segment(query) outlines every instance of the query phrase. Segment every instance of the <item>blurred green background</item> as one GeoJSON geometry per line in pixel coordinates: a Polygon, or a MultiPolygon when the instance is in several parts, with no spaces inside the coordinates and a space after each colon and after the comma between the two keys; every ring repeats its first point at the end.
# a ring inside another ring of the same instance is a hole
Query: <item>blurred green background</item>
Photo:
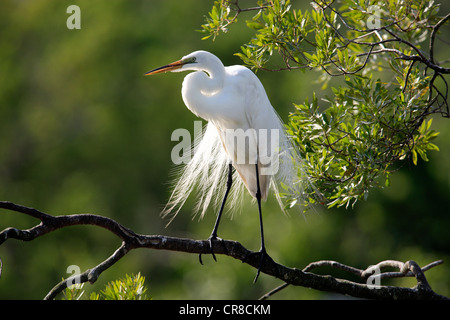
{"type": "MultiPolygon", "coordinates": [[[[178,59],[192,51],[200,49],[211,51],[221,58],[225,65],[241,63],[234,54],[251,35],[242,21],[215,41],[201,41],[202,36],[198,31],[213,1],[148,1],[110,0],[106,1],[2,0],[0,15],[0,199],[32,207],[53,214],[94,213],[112,218],[139,233],[207,239],[212,229],[215,217],[214,211],[201,221],[192,217],[193,198],[168,228],[159,214],[168,197],[172,169],[171,148],[178,143],[170,140],[172,130],[184,127],[193,133],[196,117],[185,108],[181,98],[182,73],[143,77],[146,71],[178,59]],[[81,30],[69,30],[66,26],[67,8],[72,3],[81,7],[81,30]]],[[[422,265],[444,258],[445,264],[427,272],[428,281],[437,293],[450,296],[450,137],[449,120],[436,117],[432,124],[441,134],[436,141],[441,151],[429,153],[430,163],[421,161],[417,167],[407,162],[393,175],[390,188],[371,191],[368,201],[358,203],[354,209],[317,210],[305,216],[299,214],[283,215],[272,198],[263,205],[267,250],[275,260],[288,266],[302,268],[312,261],[328,259],[363,268],[385,259],[414,260],[422,265]]],[[[103,288],[106,282],[139,272],[145,276],[149,294],[155,299],[255,299],[282,283],[263,274],[256,284],[251,284],[256,270],[232,258],[219,255],[217,264],[206,255],[202,267],[194,254],[137,249],[102,274],[96,285],[84,285],[87,292],[103,288]]],[[[78,265],[83,270],[95,266],[113,253],[121,241],[103,229],[87,226],[76,226],[57,231],[30,242],[8,241],[0,247],[3,270],[0,280],[0,299],[42,299],[51,288],[65,276],[68,265],[78,265]]],[[[293,109],[292,103],[300,103],[315,90],[320,98],[325,94],[315,82],[319,74],[313,71],[276,73],[257,72],[273,104],[284,121],[293,109]]],[[[259,250],[259,234],[257,206],[246,200],[242,212],[222,221],[218,236],[239,241],[250,249],[259,250]]],[[[273,299],[322,299],[336,296],[304,288],[290,287],[275,295],[273,299]]],[[[39,221],[19,214],[2,210],[0,214],[0,230],[8,227],[27,228],[34,226],[39,221]]],[[[414,286],[414,279],[395,279],[388,284],[414,286]]],[[[438,54],[448,58],[449,52],[441,50],[438,54]]],[[[441,13],[450,12],[448,3],[441,13]]],[[[442,38],[449,39],[448,27],[442,38]]]]}

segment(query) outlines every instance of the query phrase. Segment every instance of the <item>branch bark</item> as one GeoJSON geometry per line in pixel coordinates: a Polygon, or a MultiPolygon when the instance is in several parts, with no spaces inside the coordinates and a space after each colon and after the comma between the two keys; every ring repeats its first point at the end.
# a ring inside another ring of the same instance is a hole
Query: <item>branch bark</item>
{"type": "MultiPolygon", "coordinates": [[[[53,216],[35,209],[0,200],[0,208],[28,215],[41,220],[39,224],[27,230],[22,230],[10,227],[0,232],[0,246],[8,239],[30,241],[53,231],[73,225],[93,225],[107,229],[122,240],[121,246],[107,259],[93,268],[87,270],[81,274],[73,276],[57,284],[47,295],[44,299],[53,299],[60,293],[77,277],[79,283],[89,282],[94,283],[102,273],[121,259],[131,250],[141,248],[175,251],[197,254],[210,254],[209,240],[197,240],[164,236],[165,235],[144,235],[138,234],[109,218],[91,214],[82,214],[53,216]]],[[[270,259],[265,259],[261,268],[261,272],[279,279],[287,284],[305,287],[328,292],[333,292],[360,298],[377,299],[429,299],[440,300],[448,298],[435,293],[428,284],[424,274],[425,268],[421,269],[415,262],[409,261],[405,263],[388,261],[377,265],[381,267],[393,264],[399,268],[403,276],[415,275],[419,284],[413,288],[386,286],[380,286],[375,289],[364,283],[359,283],[337,278],[327,275],[319,275],[309,272],[314,268],[325,265],[339,268],[360,275],[364,280],[368,273],[368,269],[361,270],[332,261],[321,261],[312,263],[302,270],[284,266],[270,259]]],[[[243,262],[257,269],[260,263],[258,256],[238,242],[229,240],[223,240],[221,245],[214,246],[215,254],[223,254],[243,262]]],[[[440,261],[428,267],[429,268],[441,263],[440,261]]]]}

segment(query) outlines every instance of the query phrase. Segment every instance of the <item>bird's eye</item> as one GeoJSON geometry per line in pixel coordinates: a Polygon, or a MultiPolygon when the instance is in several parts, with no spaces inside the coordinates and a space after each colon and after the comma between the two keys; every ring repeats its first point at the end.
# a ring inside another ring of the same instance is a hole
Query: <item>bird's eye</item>
{"type": "Polygon", "coordinates": [[[196,62],[196,57],[192,57],[191,62],[196,62]]]}

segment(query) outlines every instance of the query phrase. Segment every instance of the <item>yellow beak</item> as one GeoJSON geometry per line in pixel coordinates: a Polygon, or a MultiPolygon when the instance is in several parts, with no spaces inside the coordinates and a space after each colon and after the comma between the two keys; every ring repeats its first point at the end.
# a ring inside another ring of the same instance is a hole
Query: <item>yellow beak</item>
{"type": "Polygon", "coordinates": [[[167,65],[154,69],[144,74],[145,75],[151,75],[159,73],[163,73],[173,71],[173,70],[181,68],[184,64],[182,61],[183,60],[179,60],[177,61],[176,61],[167,65]]]}

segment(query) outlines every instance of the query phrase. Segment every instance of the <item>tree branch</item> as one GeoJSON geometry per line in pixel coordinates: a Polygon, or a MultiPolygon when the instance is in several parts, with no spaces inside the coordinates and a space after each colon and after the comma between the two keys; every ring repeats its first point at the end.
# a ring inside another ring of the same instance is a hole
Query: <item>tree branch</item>
{"type": "Polygon", "coordinates": [[[435,62],[434,59],[434,43],[436,35],[440,27],[449,19],[450,19],[450,13],[447,14],[447,15],[440,20],[437,24],[432,27],[432,32],[430,38],[430,43],[429,47],[430,55],[430,60],[433,64],[435,62]]]}
{"type": "MultiPolygon", "coordinates": [[[[88,282],[93,283],[98,279],[102,272],[108,269],[125,256],[130,250],[140,248],[175,251],[198,254],[207,254],[211,252],[208,240],[197,240],[178,238],[159,235],[140,235],[109,218],[91,214],[81,214],[53,216],[31,208],[0,200],[0,208],[25,214],[39,219],[41,223],[27,230],[21,230],[11,227],[0,232],[0,245],[9,239],[31,241],[50,232],[69,226],[78,225],[94,225],[107,229],[122,240],[121,246],[107,259],[95,267],[58,283],[47,295],[44,299],[53,299],[61,292],[75,279],[80,283],[88,282]]],[[[338,293],[360,298],[379,299],[449,299],[432,291],[421,268],[416,264],[410,261],[403,264],[398,261],[397,265],[404,276],[409,275],[409,270],[418,280],[418,286],[411,288],[384,286],[374,289],[365,284],[312,273],[310,271],[319,266],[328,265],[363,275],[364,271],[335,262],[316,262],[309,265],[303,270],[284,266],[270,259],[265,259],[261,268],[261,272],[279,279],[288,284],[310,288],[318,290],[338,293]]],[[[221,254],[229,256],[241,261],[255,268],[259,267],[260,259],[237,241],[223,240],[222,245],[214,246],[215,254],[221,254]]]]}

